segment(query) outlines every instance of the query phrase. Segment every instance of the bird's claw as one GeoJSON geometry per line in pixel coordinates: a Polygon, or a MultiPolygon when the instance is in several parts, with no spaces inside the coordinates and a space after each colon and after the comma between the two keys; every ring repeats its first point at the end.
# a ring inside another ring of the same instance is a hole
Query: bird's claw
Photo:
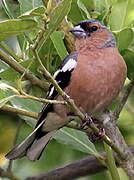
{"type": "Polygon", "coordinates": [[[95,142],[101,140],[101,138],[105,135],[105,131],[104,128],[99,128],[99,132],[98,133],[90,132],[92,133],[88,134],[88,137],[91,142],[95,142]]]}
{"type": "Polygon", "coordinates": [[[85,127],[86,126],[92,123],[93,123],[93,121],[91,117],[86,114],[85,113],[85,118],[81,121],[79,127],[80,129],[84,129],[85,127]]]}
{"type": "Polygon", "coordinates": [[[87,115],[89,114],[85,114],[85,118],[80,122],[79,127],[80,129],[84,129],[84,130],[87,128],[84,128],[92,123],[96,124],[96,126],[99,130],[99,132],[98,133],[92,132],[88,134],[87,135],[89,139],[91,142],[95,142],[101,139],[102,137],[105,133],[105,132],[104,128],[100,127],[100,126],[97,119],[93,119],[89,116],[87,115]]]}

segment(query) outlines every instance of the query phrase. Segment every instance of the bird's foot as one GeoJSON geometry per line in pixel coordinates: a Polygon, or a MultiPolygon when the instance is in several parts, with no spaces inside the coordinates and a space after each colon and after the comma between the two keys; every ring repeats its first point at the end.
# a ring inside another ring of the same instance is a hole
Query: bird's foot
{"type": "Polygon", "coordinates": [[[89,139],[91,142],[95,142],[101,140],[101,138],[105,135],[105,131],[104,128],[99,128],[99,132],[98,133],[92,132],[88,134],[87,135],[89,139]]]}
{"type": "Polygon", "coordinates": [[[93,123],[93,121],[91,117],[89,116],[87,115],[89,114],[85,114],[85,118],[82,120],[81,121],[79,127],[81,129],[85,129],[85,127],[92,123],[93,123]]]}
{"type": "Polygon", "coordinates": [[[95,142],[99,140],[101,140],[102,136],[106,133],[105,132],[104,128],[100,127],[100,125],[97,119],[94,119],[89,116],[87,115],[89,114],[86,114],[84,119],[80,122],[79,128],[82,129],[86,129],[86,126],[91,125],[89,124],[94,123],[99,130],[99,132],[98,133],[92,132],[87,134],[89,139],[91,142],[95,142]]]}

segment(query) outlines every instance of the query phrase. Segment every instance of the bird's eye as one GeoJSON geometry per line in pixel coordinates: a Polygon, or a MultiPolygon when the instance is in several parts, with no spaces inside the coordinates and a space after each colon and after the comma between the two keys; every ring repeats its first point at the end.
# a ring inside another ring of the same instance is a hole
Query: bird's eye
{"type": "Polygon", "coordinates": [[[93,26],[89,29],[93,32],[94,31],[97,31],[98,27],[96,26],[93,26]]]}

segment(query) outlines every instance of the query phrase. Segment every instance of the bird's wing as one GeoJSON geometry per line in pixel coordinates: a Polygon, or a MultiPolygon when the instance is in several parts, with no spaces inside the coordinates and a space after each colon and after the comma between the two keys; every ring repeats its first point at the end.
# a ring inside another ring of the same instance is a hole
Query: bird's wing
{"type": "MultiPolygon", "coordinates": [[[[54,74],[54,77],[60,87],[63,89],[68,86],[68,85],[70,81],[72,71],[74,70],[77,64],[77,52],[75,51],[66,56],[60,65],[58,69],[54,74]]],[[[52,112],[53,110],[53,104],[45,104],[42,109],[39,115],[39,116],[35,129],[46,117],[48,112],[52,112]]],[[[51,84],[49,88],[48,94],[47,95],[47,99],[51,99],[52,100],[56,98],[58,94],[58,93],[54,86],[51,84]]],[[[41,137],[42,135],[43,137],[42,131],[40,131],[41,127],[37,132],[37,136],[41,137]]]]}
{"type": "MultiPolygon", "coordinates": [[[[60,65],[57,71],[54,73],[54,77],[60,87],[63,89],[68,86],[68,85],[70,81],[72,71],[74,70],[77,64],[77,52],[75,51],[66,56],[60,65]]],[[[53,85],[51,84],[49,88],[48,97],[48,99],[54,99],[58,94],[58,93],[53,85]]]]}

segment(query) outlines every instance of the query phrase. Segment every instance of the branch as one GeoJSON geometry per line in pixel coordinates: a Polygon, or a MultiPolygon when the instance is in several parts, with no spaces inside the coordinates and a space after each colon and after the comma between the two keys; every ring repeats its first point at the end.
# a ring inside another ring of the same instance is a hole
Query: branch
{"type": "Polygon", "coordinates": [[[21,74],[24,74],[24,77],[29,80],[32,84],[39,86],[39,87],[44,89],[46,92],[48,89],[48,88],[47,84],[42,81],[32,74],[32,72],[31,72],[28,70],[27,70],[20,64],[16,61],[12,57],[7,55],[5,52],[0,49],[0,59],[6,63],[13,68],[13,69],[21,74]]]}
{"type": "MultiPolygon", "coordinates": [[[[72,163],[66,164],[55,169],[53,169],[47,172],[43,172],[39,174],[32,177],[29,177],[24,180],[49,180],[47,179],[56,180],[63,180],[61,179],[68,180],[75,179],[81,177],[90,175],[98,173],[103,171],[106,170],[106,167],[105,167],[95,158],[96,157],[92,155],[85,158],[75,161],[72,163]]],[[[105,153],[101,153],[99,154],[105,158],[106,158],[106,154],[105,153]]],[[[129,148],[134,155],[134,147],[129,148]]],[[[117,165],[119,165],[118,162],[117,163],[116,161],[117,165]]]]}
{"type": "Polygon", "coordinates": [[[38,113],[32,112],[26,110],[21,108],[17,108],[10,105],[5,105],[1,107],[0,106],[0,110],[1,110],[14,113],[26,116],[32,117],[37,119],[38,117],[38,113]]]}
{"type": "Polygon", "coordinates": [[[134,84],[134,75],[133,77],[128,85],[126,89],[124,89],[123,93],[122,91],[122,96],[121,97],[118,105],[115,111],[114,112],[115,119],[118,119],[119,117],[119,115],[123,108],[128,98],[128,97],[130,94],[133,88],[134,84]]]}
{"type": "Polygon", "coordinates": [[[5,170],[0,167],[0,177],[5,178],[9,178],[11,180],[21,180],[15,176],[10,172],[5,171],[5,170]]]}
{"type": "Polygon", "coordinates": [[[117,149],[120,149],[124,155],[125,156],[124,160],[119,157],[117,153],[118,162],[122,165],[121,166],[125,171],[130,178],[131,179],[133,180],[134,174],[134,157],[132,153],[130,151],[121,133],[116,125],[116,122],[119,117],[119,115],[125,104],[127,100],[129,95],[131,92],[134,85],[134,77],[133,77],[127,87],[128,88],[125,88],[123,92],[120,100],[119,103],[114,112],[109,112],[107,111],[99,117],[99,120],[102,125],[103,123],[103,126],[107,135],[112,141],[116,145],[117,149]]]}
{"type": "Polygon", "coordinates": [[[53,104],[61,104],[65,105],[67,103],[64,101],[50,100],[49,99],[34,97],[36,96],[29,95],[25,93],[24,95],[16,95],[16,97],[18,97],[26,99],[32,99],[39,102],[53,104]]]}
{"type": "Polygon", "coordinates": [[[1,48],[4,50],[10,55],[17,61],[18,61],[19,63],[20,59],[8,46],[4,41],[1,41],[0,44],[1,48]]]}

